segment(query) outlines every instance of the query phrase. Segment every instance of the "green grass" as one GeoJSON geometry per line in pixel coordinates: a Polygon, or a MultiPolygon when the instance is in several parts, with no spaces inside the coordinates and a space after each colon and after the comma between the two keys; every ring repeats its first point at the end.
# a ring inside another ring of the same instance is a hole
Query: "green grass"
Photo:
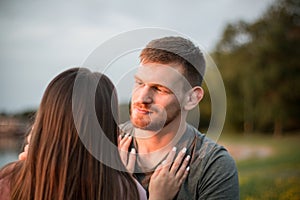
{"type": "Polygon", "coordinates": [[[266,147],[272,150],[272,152],[269,156],[263,157],[250,157],[247,159],[242,159],[236,160],[239,173],[240,189],[240,199],[244,200],[261,199],[266,200],[271,199],[294,200],[300,200],[300,135],[286,136],[279,138],[274,138],[260,135],[246,136],[225,136],[223,133],[220,143],[224,142],[225,144],[233,146],[237,144],[242,146],[244,145],[253,148],[262,147],[260,146],[266,147]]]}

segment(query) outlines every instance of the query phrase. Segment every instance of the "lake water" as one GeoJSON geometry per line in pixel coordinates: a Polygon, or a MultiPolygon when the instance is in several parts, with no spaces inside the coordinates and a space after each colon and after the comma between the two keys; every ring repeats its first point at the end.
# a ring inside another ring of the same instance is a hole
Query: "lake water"
{"type": "Polygon", "coordinates": [[[18,152],[16,151],[12,151],[13,150],[9,151],[0,151],[0,168],[1,168],[5,165],[11,162],[18,160],[18,152]]]}

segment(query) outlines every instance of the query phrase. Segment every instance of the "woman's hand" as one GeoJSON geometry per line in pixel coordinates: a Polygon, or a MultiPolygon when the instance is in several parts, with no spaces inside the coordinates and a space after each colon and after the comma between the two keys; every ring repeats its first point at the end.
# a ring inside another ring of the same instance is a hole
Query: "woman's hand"
{"type": "MultiPolygon", "coordinates": [[[[185,156],[186,148],[183,148],[178,154],[175,160],[174,160],[176,153],[176,148],[174,147],[167,157],[165,161],[160,165],[156,169],[151,177],[149,185],[149,200],[164,199],[173,199],[178,192],[182,184],[185,180],[188,174],[189,170],[188,163],[189,165],[190,156],[185,156]]],[[[132,136],[127,135],[122,138],[121,134],[118,138],[118,146],[121,159],[127,170],[133,174],[136,160],[136,153],[135,149],[131,149],[131,153],[127,152],[132,141],[132,136]]]]}
{"type": "Polygon", "coordinates": [[[23,150],[24,151],[20,153],[18,157],[20,159],[18,160],[23,160],[23,161],[27,159],[29,145],[31,137],[31,135],[30,133],[27,137],[27,143],[29,144],[25,145],[25,146],[23,150]]]}
{"type": "Polygon", "coordinates": [[[122,138],[121,134],[120,136],[119,134],[118,141],[118,147],[120,156],[122,161],[124,165],[128,171],[128,172],[133,173],[134,171],[136,159],[136,151],[133,147],[131,150],[128,157],[128,150],[132,140],[132,136],[130,136],[127,134],[122,138]]]}
{"type": "Polygon", "coordinates": [[[164,199],[173,199],[178,192],[180,187],[185,180],[187,176],[189,171],[189,167],[187,167],[189,162],[190,157],[188,154],[185,158],[186,148],[182,149],[179,153],[174,162],[173,161],[176,154],[176,148],[174,147],[167,157],[165,161],[159,166],[156,169],[151,177],[149,185],[149,200],[164,199]]]}

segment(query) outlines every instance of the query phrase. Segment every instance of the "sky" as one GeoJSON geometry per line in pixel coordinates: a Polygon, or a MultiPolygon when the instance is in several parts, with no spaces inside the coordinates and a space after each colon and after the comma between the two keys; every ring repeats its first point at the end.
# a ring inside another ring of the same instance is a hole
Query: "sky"
{"type": "MultiPolygon", "coordinates": [[[[149,1],[132,0],[124,1],[81,0],[65,1],[42,1],[26,0],[22,1],[12,0],[0,0],[0,112],[15,113],[37,108],[47,84],[58,74],[67,68],[84,65],[89,57],[100,45],[122,33],[138,29],[153,27],[175,31],[191,38],[199,44],[204,51],[211,52],[220,38],[223,30],[228,23],[233,23],[241,20],[252,22],[259,18],[267,8],[272,4],[274,0],[192,0],[188,1],[172,0],[159,1],[157,0],[149,1]]],[[[137,59],[138,52],[136,51],[125,58],[117,60],[108,74],[116,84],[119,78],[114,78],[114,74],[120,74],[120,66],[130,63],[128,59],[137,59]]],[[[121,100],[130,94],[124,88],[117,86],[121,100]]],[[[130,41],[134,42],[135,38],[131,36],[130,41]]]]}

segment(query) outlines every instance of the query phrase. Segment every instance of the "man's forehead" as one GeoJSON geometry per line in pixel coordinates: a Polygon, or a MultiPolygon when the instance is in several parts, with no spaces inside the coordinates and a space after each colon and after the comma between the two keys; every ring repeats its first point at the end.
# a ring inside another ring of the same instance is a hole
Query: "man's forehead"
{"type": "Polygon", "coordinates": [[[140,79],[144,82],[162,85],[169,88],[177,84],[177,83],[181,82],[184,77],[179,71],[179,67],[170,65],[162,64],[153,63],[149,64],[143,64],[138,67],[138,70],[136,74],[136,77],[140,79]]]}

